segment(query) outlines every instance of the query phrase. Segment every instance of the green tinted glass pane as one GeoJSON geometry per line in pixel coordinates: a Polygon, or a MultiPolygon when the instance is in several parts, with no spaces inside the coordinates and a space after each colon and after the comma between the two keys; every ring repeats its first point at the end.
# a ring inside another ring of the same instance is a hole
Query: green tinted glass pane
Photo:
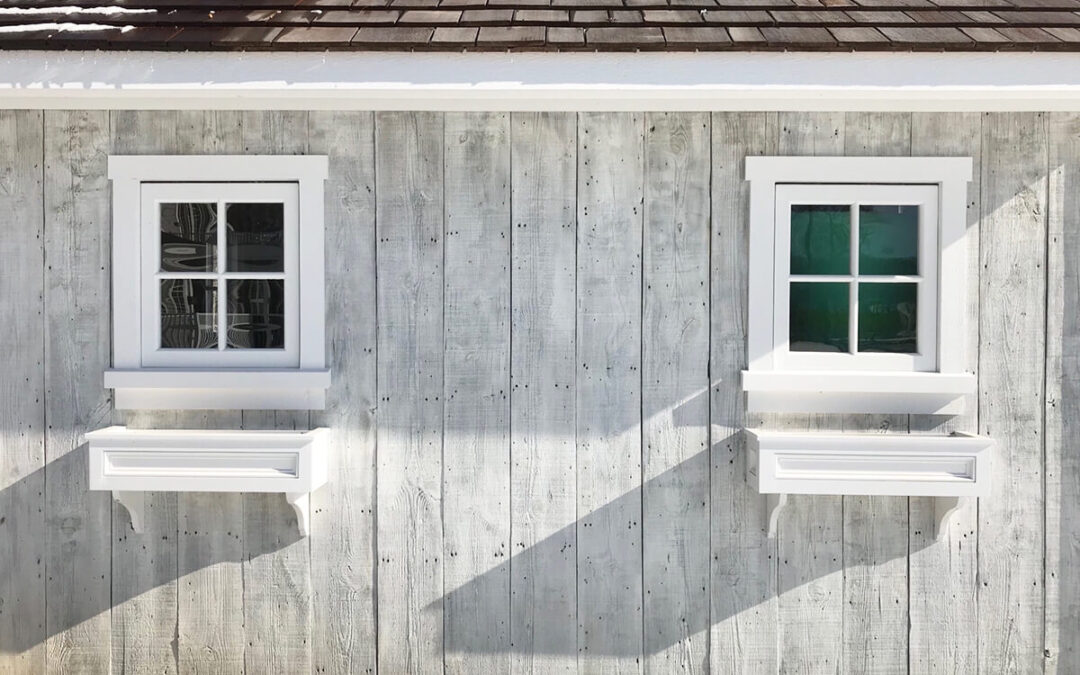
{"type": "Polygon", "coordinates": [[[858,293],[858,351],[863,352],[917,353],[917,283],[860,283],[858,293]]]}
{"type": "Polygon", "coordinates": [[[918,227],[919,207],[915,205],[861,205],[859,217],[859,274],[897,275],[918,274],[918,227]]]}
{"type": "Polygon", "coordinates": [[[846,205],[792,205],[791,210],[790,274],[850,274],[851,240],[850,207],[846,205]]]}
{"type": "Polygon", "coordinates": [[[789,350],[796,352],[849,352],[849,284],[840,282],[792,282],[790,290],[789,334],[789,350]]]}

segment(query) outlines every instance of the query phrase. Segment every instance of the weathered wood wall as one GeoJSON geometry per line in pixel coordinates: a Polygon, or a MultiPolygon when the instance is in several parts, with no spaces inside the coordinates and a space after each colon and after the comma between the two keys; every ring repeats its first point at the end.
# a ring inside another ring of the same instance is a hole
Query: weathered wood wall
{"type": "Polygon", "coordinates": [[[0,342],[7,355],[0,376],[0,672],[300,673],[499,672],[1080,672],[1080,114],[727,113],[407,113],[0,111],[0,342]],[[968,208],[971,241],[970,366],[981,376],[965,416],[746,415],[737,381],[745,353],[747,202],[742,160],[752,154],[962,155],[976,158],[968,208]],[[109,153],[326,153],[332,159],[327,194],[328,345],[334,377],[327,410],[304,414],[257,411],[123,415],[113,410],[100,376],[109,359],[110,205],[105,169],[109,153]],[[744,483],[743,425],[924,434],[941,428],[980,431],[999,441],[994,494],[961,514],[946,542],[936,543],[928,498],[793,497],[774,541],[765,538],[765,501],[744,483]],[[278,496],[153,493],[149,498],[146,533],[131,533],[126,512],[86,488],[85,432],[111,423],[184,427],[285,428],[321,425],[333,428],[332,483],[313,496],[312,535],[300,540],[290,510],[278,496]]]}

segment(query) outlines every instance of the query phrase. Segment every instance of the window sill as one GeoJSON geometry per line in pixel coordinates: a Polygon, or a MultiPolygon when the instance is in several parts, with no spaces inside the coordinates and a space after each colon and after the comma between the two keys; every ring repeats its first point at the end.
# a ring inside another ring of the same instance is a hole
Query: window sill
{"type": "Polygon", "coordinates": [[[964,395],[976,393],[976,377],[969,373],[899,372],[878,371],[870,372],[804,371],[742,371],[742,387],[748,393],[747,410],[753,412],[881,413],[957,415],[964,411],[964,395]]]}
{"type": "Polygon", "coordinates": [[[104,387],[115,390],[115,407],[120,410],[157,409],[193,410],[198,409],[234,410],[239,409],[320,410],[325,407],[325,392],[331,381],[329,369],[300,370],[296,369],[246,369],[226,370],[147,368],[143,369],[111,369],[104,372],[104,387]]]}
{"type": "Polygon", "coordinates": [[[117,426],[86,433],[89,449],[89,489],[108,490],[129,510],[133,529],[141,532],[143,516],[143,493],[147,491],[251,492],[284,493],[295,511],[301,535],[307,535],[309,527],[308,494],[327,482],[326,429],[306,431],[249,431],[135,430],[117,426]]]}

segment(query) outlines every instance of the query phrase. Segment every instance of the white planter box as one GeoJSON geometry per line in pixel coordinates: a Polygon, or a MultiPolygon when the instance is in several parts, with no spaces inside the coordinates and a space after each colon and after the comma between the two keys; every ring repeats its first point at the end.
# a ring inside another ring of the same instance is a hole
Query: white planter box
{"type": "MultiPolygon", "coordinates": [[[[938,512],[943,519],[956,507],[958,498],[988,496],[993,462],[992,453],[994,443],[990,438],[968,435],[938,435],[768,432],[747,430],[747,477],[760,493],[774,495],[803,494],[924,496],[946,498],[938,512]]],[[[785,499],[772,499],[773,509],[770,531],[775,532],[775,518],[785,499]]]]}
{"type": "Polygon", "coordinates": [[[117,426],[86,433],[89,444],[89,485],[91,490],[110,490],[129,510],[135,531],[141,530],[142,493],[150,491],[251,492],[282,492],[296,511],[301,534],[308,532],[308,494],[327,482],[326,429],[306,431],[209,431],[187,430],[135,430],[117,426]]]}

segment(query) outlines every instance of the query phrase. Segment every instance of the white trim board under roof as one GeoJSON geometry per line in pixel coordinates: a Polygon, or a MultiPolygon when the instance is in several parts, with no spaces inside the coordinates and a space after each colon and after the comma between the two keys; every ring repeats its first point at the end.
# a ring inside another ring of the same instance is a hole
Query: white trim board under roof
{"type": "Polygon", "coordinates": [[[302,109],[407,110],[759,110],[1047,111],[1080,109],[1080,53],[819,53],[815,52],[653,53],[424,53],[395,52],[273,53],[0,51],[0,109],[302,109]]]}

